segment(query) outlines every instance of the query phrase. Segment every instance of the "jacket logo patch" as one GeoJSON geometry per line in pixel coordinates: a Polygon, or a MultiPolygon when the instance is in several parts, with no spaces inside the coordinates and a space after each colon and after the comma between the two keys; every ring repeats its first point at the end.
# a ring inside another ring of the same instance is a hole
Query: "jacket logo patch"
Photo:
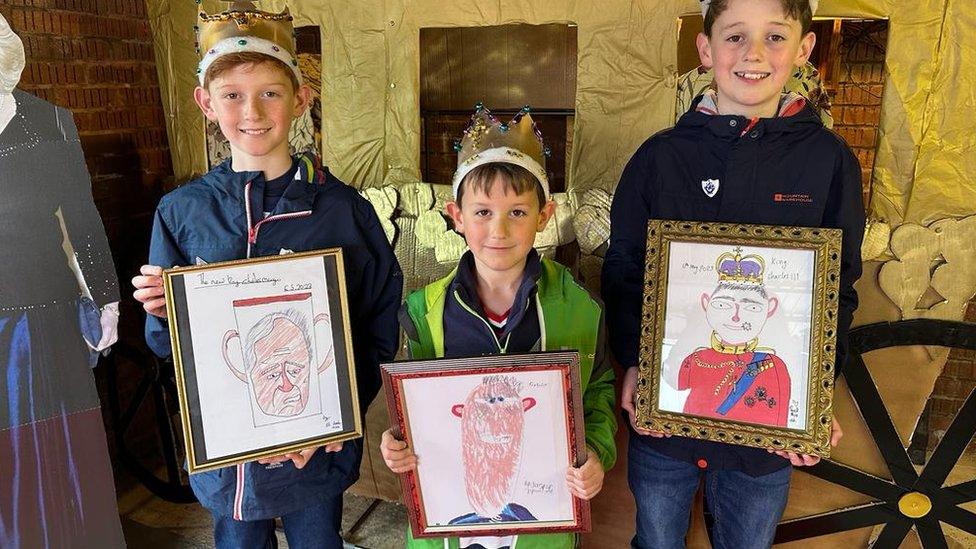
{"type": "Polygon", "coordinates": [[[805,203],[807,204],[815,202],[810,195],[801,193],[794,193],[790,194],[786,193],[774,193],[773,197],[773,201],[779,203],[805,203]]]}
{"type": "Polygon", "coordinates": [[[720,182],[718,179],[707,179],[701,181],[702,189],[705,194],[710,198],[715,196],[719,190],[720,182]]]}

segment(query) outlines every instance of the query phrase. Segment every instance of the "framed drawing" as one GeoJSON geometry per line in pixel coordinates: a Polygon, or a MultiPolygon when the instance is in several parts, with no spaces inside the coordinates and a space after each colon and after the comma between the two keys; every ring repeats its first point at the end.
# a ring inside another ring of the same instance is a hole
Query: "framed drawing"
{"type": "Polygon", "coordinates": [[[418,457],[417,469],[401,477],[412,530],[415,538],[454,536],[504,536],[525,533],[577,532],[590,531],[589,503],[572,496],[565,482],[567,467],[581,465],[586,458],[577,352],[550,352],[459,359],[441,359],[397,362],[383,365],[383,375],[394,432],[411,446],[418,457]]]}
{"type": "Polygon", "coordinates": [[[636,422],[648,429],[676,435],[829,457],[841,242],[841,230],[651,220],[648,225],[645,279],[636,422]]]}
{"type": "Polygon", "coordinates": [[[195,473],[318,445],[359,437],[362,433],[356,387],[342,254],[340,248],[170,269],[163,276],[189,473],[195,473]]]}

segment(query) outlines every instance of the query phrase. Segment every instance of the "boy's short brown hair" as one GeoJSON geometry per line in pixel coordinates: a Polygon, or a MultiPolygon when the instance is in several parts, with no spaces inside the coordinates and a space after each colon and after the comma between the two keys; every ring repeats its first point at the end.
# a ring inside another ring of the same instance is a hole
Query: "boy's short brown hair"
{"type": "Polygon", "coordinates": [[[203,87],[208,89],[211,82],[222,74],[240,65],[252,65],[269,64],[275,67],[280,71],[288,76],[293,86],[293,91],[298,89],[300,84],[293,71],[281,61],[273,57],[261,53],[253,52],[236,52],[223,55],[214,60],[207,69],[204,79],[204,83],[203,87]]]}
{"type": "Polygon", "coordinates": [[[455,202],[461,207],[463,195],[466,189],[479,190],[486,194],[490,193],[497,178],[501,177],[505,182],[507,189],[519,194],[535,190],[540,210],[546,203],[545,193],[537,178],[526,169],[518,165],[501,162],[489,162],[473,169],[465,175],[459,186],[455,202]]]}
{"type": "MultiPolygon", "coordinates": [[[[802,34],[809,32],[812,22],[813,14],[811,9],[809,0],[779,0],[786,17],[794,19],[800,22],[802,34]]],[[[713,25],[715,21],[728,7],[730,0],[711,0],[710,4],[704,18],[704,34],[710,38],[713,25]]]]}

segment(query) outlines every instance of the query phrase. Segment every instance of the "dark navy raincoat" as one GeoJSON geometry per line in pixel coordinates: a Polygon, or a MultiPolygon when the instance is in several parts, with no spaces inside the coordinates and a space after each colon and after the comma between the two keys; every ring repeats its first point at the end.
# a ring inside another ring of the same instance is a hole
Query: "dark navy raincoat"
{"type": "MultiPolygon", "coordinates": [[[[156,210],[148,263],[166,268],[280,254],[283,250],[295,252],[334,247],[343,249],[359,400],[363,414],[380,387],[379,364],[393,359],[398,345],[397,314],[402,295],[402,273],[373,208],[355,189],[341,182],[309,155],[298,159],[299,170],[268,218],[262,213],[265,181],[261,172],[233,172],[229,159],[201,178],[185,185],[164,196],[156,210]]],[[[202,504],[213,512],[243,520],[256,520],[280,516],[346,490],[358,477],[362,448],[360,441],[350,441],[337,454],[318,451],[304,468],[298,471],[291,463],[265,466],[255,462],[192,475],[191,484],[202,504]]],[[[155,353],[164,357],[172,353],[166,320],[151,316],[147,319],[146,340],[155,353]]]]}

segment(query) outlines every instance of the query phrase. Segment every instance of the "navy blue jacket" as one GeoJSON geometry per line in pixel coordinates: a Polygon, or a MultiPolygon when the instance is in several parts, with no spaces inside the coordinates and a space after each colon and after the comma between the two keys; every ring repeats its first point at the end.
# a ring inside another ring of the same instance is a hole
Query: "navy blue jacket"
{"type": "MultiPolygon", "coordinates": [[[[839,308],[837,365],[842,365],[846,356],[846,336],[858,300],[853,284],[861,275],[860,247],[865,223],[861,193],[861,170],[857,160],[843,140],[823,126],[817,114],[808,106],[791,117],[761,119],[743,136],[750,120],[740,116],[696,113],[697,101],[676,125],[646,140],[628,162],[615,192],[611,210],[611,235],[602,273],[602,292],[606,308],[611,351],[624,367],[635,367],[638,362],[647,220],[656,219],[839,228],[843,230],[839,308]],[[703,180],[719,180],[718,191],[710,198],[703,189],[703,180]]],[[[693,463],[705,458],[709,468],[734,469],[754,475],[765,474],[786,466],[789,462],[762,449],[749,448],[680,437],[662,438],[638,437],[656,451],[693,463]]]]}
{"type": "MultiPolygon", "coordinates": [[[[156,210],[148,263],[165,268],[279,254],[283,249],[295,252],[340,246],[343,251],[359,400],[362,414],[380,389],[379,363],[392,360],[399,345],[396,314],[402,298],[402,272],[371,205],[353,188],[342,183],[310,156],[299,159],[299,173],[286,189],[270,216],[262,219],[265,177],[259,172],[233,172],[229,159],[199,179],[186,184],[163,197],[156,210]]],[[[362,443],[352,440],[336,455],[318,451],[302,471],[294,468],[290,461],[280,466],[266,466],[254,463],[191,475],[191,483],[202,504],[218,514],[249,520],[281,516],[328,496],[342,492],[357,479],[362,443]]],[[[159,357],[171,355],[167,321],[149,315],[146,326],[146,340],[159,357]]]]}
{"type": "Polygon", "coordinates": [[[477,275],[472,251],[466,252],[459,262],[457,273],[448,290],[444,311],[444,335],[445,357],[462,357],[505,352],[512,353],[536,351],[540,350],[541,329],[535,301],[542,269],[540,258],[536,250],[532,249],[528,254],[521,284],[517,291],[504,329],[496,336],[487,324],[485,311],[477,292],[477,275]],[[479,318],[471,314],[469,310],[475,312],[479,318]],[[498,349],[500,344],[505,349],[498,349]]]}

